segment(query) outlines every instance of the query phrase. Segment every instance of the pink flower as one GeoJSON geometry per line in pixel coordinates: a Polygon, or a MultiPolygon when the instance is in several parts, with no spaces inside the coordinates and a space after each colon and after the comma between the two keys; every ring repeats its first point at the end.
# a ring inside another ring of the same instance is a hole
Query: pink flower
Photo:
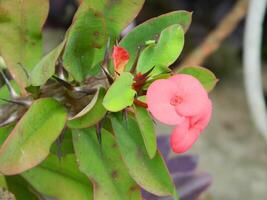
{"type": "Polygon", "coordinates": [[[207,125],[210,119],[212,107],[206,91],[198,80],[190,75],[182,74],[178,74],[166,79],[158,80],[152,83],[147,92],[147,101],[148,109],[155,118],[161,122],[170,125],[177,125],[171,136],[171,146],[174,151],[178,153],[184,152],[190,148],[203,130],[207,125]]]}
{"type": "Polygon", "coordinates": [[[209,122],[210,121],[212,108],[211,101],[209,100],[205,108],[199,115],[193,117],[189,117],[185,119],[182,123],[176,126],[171,135],[170,142],[172,148],[175,153],[182,153],[186,151],[191,148],[191,146],[195,143],[198,138],[200,133],[205,129],[209,122]]]}
{"type": "Polygon", "coordinates": [[[118,46],[114,46],[113,52],[112,56],[114,60],[114,67],[116,72],[120,74],[121,73],[124,71],[125,67],[129,60],[129,55],[127,51],[123,48],[118,46]]]}

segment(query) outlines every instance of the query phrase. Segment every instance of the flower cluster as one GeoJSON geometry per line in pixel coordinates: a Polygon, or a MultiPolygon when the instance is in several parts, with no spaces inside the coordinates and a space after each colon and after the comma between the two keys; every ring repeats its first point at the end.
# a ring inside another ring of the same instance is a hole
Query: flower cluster
{"type": "Polygon", "coordinates": [[[174,125],[176,126],[172,132],[170,142],[173,151],[177,153],[182,153],[188,150],[195,142],[199,136],[199,135],[208,124],[211,117],[212,105],[207,93],[199,81],[191,75],[182,74],[178,74],[167,79],[163,79],[153,82],[148,89],[147,94],[147,99],[148,109],[157,120],[168,125],[174,125]]]}

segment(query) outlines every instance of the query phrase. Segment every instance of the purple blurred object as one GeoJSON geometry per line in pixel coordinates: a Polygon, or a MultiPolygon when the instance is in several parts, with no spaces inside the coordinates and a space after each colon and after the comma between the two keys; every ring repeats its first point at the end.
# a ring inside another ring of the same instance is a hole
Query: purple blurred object
{"type": "MultiPolygon", "coordinates": [[[[158,147],[162,154],[166,162],[168,168],[172,176],[177,190],[179,194],[181,200],[196,200],[202,193],[206,191],[211,184],[213,178],[209,174],[197,172],[196,170],[198,162],[198,156],[192,155],[183,155],[174,157],[170,159],[169,156],[170,151],[171,151],[169,143],[169,138],[166,136],[159,136],[158,139],[158,147]]],[[[171,197],[158,197],[143,190],[142,194],[145,200],[171,200],[171,197]]]]}

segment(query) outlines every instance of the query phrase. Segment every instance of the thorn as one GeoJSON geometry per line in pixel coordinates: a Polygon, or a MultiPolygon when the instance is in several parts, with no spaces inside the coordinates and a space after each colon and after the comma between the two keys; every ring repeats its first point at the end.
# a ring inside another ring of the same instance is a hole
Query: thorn
{"type": "Polygon", "coordinates": [[[29,107],[32,103],[32,101],[30,100],[21,100],[19,99],[9,100],[2,98],[0,98],[0,100],[10,103],[11,103],[15,104],[29,107]]]}
{"type": "Polygon", "coordinates": [[[150,73],[154,70],[155,66],[150,69],[150,70],[143,74],[143,75],[147,77],[150,73]]]}
{"type": "Polygon", "coordinates": [[[18,95],[12,86],[5,74],[1,69],[0,72],[6,84],[9,91],[11,97],[13,98],[17,98],[18,96],[18,95]]]}
{"type": "Polygon", "coordinates": [[[123,120],[127,123],[125,123],[127,130],[128,128],[128,114],[127,109],[124,109],[123,112],[123,120]]]}
{"type": "Polygon", "coordinates": [[[60,138],[61,137],[57,138],[56,142],[57,148],[57,156],[59,160],[60,162],[63,156],[62,153],[62,142],[60,138]]]}
{"type": "Polygon", "coordinates": [[[130,73],[135,74],[136,73],[136,69],[137,67],[138,61],[141,51],[141,47],[138,47],[137,54],[133,65],[130,71],[130,73]]]}
{"type": "Polygon", "coordinates": [[[100,146],[100,150],[101,154],[103,153],[102,144],[102,130],[101,132],[102,128],[102,119],[100,122],[96,124],[96,133],[98,142],[100,146]]]}
{"type": "Polygon", "coordinates": [[[81,93],[85,93],[87,95],[94,95],[97,91],[97,89],[95,88],[89,88],[77,87],[73,87],[73,91],[81,93]]]}
{"type": "Polygon", "coordinates": [[[52,77],[56,80],[66,88],[70,90],[74,90],[74,87],[70,84],[64,80],[58,77],[53,75],[52,77]]]}
{"type": "Polygon", "coordinates": [[[109,37],[106,45],[106,46],[104,58],[103,62],[101,66],[102,71],[103,71],[107,78],[110,85],[114,82],[114,79],[113,78],[108,71],[107,68],[109,65],[109,53],[110,43],[110,39],[109,37]]]}
{"type": "Polygon", "coordinates": [[[17,120],[18,119],[18,115],[17,112],[14,113],[9,116],[10,117],[5,120],[0,122],[0,127],[3,127],[17,120]]]}

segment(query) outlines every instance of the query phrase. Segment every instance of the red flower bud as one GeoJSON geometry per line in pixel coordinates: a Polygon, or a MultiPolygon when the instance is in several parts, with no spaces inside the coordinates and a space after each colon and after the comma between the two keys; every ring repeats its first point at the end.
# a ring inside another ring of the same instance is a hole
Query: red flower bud
{"type": "Polygon", "coordinates": [[[115,71],[120,74],[121,73],[123,72],[129,60],[129,55],[127,51],[123,48],[118,46],[114,46],[113,52],[112,56],[114,60],[114,63],[115,71]]]}

